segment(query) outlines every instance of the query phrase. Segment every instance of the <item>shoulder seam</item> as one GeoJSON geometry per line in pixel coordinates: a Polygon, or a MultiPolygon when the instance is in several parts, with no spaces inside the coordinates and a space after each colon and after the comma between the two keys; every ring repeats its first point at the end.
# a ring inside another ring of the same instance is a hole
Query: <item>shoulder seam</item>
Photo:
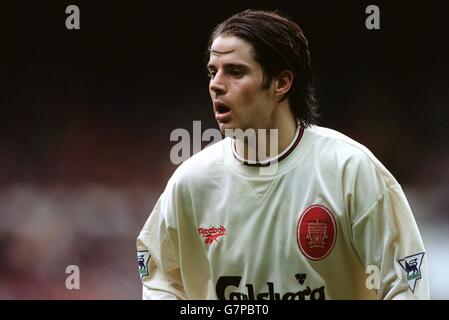
{"type": "Polygon", "coordinates": [[[397,183],[389,186],[387,185],[382,193],[367,210],[358,218],[355,222],[351,223],[351,228],[355,226],[357,224],[363,219],[370,214],[370,212],[378,203],[385,195],[393,189],[397,187],[400,187],[400,184],[397,183]]]}
{"type": "MultiPolygon", "coordinates": [[[[319,132],[315,131],[313,131],[313,133],[318,135],[321,137],[329,139],[333,139],[338,140],[338,141],[351,146],[361,151],[366,155],[371,158],[370,152],[371,153],[372,153],[367,147],[361,144],[349,137],[346,138],[354,141],[354,143],[337,136],[334,136],[330,137],[319,132]]],[[[344,134],[339,132],[332,129],[322,127],[323,129],[332,130],[336,132],[338,132],[338,134],[344,135],[344,134]]]]}

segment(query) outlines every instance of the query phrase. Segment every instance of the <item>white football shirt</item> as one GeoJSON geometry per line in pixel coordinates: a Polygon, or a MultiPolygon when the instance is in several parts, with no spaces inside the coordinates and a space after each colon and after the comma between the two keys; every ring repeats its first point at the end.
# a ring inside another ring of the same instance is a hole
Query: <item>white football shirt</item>
{"type": "Polygon", "coordinates": [[[319,126],[299,127],[292,142],[275,164],[267,166],[246,165],[234,154],[233,139],[226,138],[196,154],[179,166],[169,181],[137,239],[138,261],[143,287],[143,299],[409,299],[429,299],[429,294],[426,255],[416,222],[401,187],[395,179],[367,148],[338,132],[319,126]]]}

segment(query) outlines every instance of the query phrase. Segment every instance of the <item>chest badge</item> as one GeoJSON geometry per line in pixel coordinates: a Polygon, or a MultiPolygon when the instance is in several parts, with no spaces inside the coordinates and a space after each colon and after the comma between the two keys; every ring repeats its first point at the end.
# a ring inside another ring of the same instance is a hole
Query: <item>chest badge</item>
{"type": "Polygon", "coordinates": [[[296,233],[298,246],[303,255],[304,255],[309,259],[315,261],[321,260],[328,256],[332,250],[335,244],[337,232],[336,223],[334,216],[327,208],[321,205],[313,205],[305,209],[298,221],[296,233]]]}

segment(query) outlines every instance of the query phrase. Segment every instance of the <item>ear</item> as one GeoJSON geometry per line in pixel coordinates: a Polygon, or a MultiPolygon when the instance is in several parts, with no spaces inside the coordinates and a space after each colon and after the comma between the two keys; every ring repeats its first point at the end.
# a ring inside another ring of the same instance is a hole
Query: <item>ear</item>
{"type": "Polygon", "coordinates": [[[292,72],[288,70],[283,70],[276,78],[274,91],[275,89],[275,95],[279,97],[279,98],[283,98],[285,95],[290,89],[292,85],[294,78],[293,74],[292,72]]]}

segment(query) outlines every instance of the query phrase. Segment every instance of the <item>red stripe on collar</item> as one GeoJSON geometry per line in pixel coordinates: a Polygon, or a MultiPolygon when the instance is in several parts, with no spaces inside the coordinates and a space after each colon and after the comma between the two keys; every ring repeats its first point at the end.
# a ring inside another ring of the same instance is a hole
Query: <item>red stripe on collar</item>
{"type": "Polygon", "coordinates": [[[246,161],[241,161],[240,159],[236,158],[234,152],[233,153],[234,157],[245,165],[253,167],[266,167],[271,165],[277,162],[279,162],[286,158],[296,147],[299,143],[303,135],[304,131],[304,125],[301,121],[300,127],[300,131],[294,143],[287,152],[282,155],[282,156],[275,160],[264,164],[260,163],[249,163],[246,161]]]}

